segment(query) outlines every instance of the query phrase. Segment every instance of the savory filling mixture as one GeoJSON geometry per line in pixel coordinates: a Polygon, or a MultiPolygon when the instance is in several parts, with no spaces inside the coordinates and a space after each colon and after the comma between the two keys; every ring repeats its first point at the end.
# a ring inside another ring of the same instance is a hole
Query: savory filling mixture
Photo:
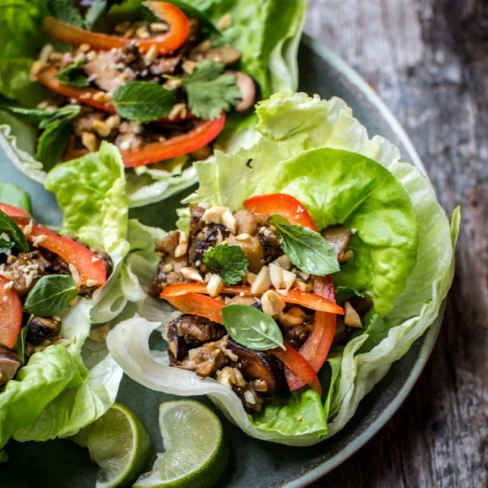
{"type": "Polygon", "coordinates": [[[4,390],[8,382],[14,378],[19,368],[28,362],[31,355],[53,344],[69,345],[69,339],[60,337],[62,321],[58,314],[79,296],[91,296],[95,290],[104,284],[111,272],[112,264],[107,254],[101,251],[93,251],[79,241],[59,235],[48,229],[33,222],[29,214],[20,209],[0,203],[0,310],[2,314],[2,323],[0,327],[0,393],[4,390]]]}
{"type": "MultiPolygon", "coordinates": [[[[304,213],[296,212],[296,206],[290,213],[275,194],[246,200],[245,209],[235,212],[223,207],[204,208],[197,206],[190,206],[191,217],[189,234],[179,231],[172,231],[155,249],[161,256],[158,272],[151,285],[150,294],[164,298],[183,313],[167,325],[168,352],[172,366],[192,371],[202,377],[210,377],[234,390],[249,413],[262,409],[264,399],[308,382],[305,374],[297,365],[302,359],[314,367],[313,376],[321,368],[332,343],[345,339],[347,335],[362,327],[362,318],[371,306],[368,296],[347,298],[343,309],[335,303],[333,285],[328,277],[320,277],[310,273],[321,271],[306,264],[307,250],[300,247],[306,237],[312,236],[319,250],[323,248],[337,268],[355,257],[349,246],[353,231],[341,225],[330,226],[319,233],[308,229],[306,209],[295,200],[304,213]],[[318,339],[322,344],[314,353],[324,358],[313,357],[306,351],[318,339]],[[320,322],[324,315],[333,319],[326,335],[320,322]],[[326,283],[328,293],[319,292],[318,282],[326,283]],[[267,347],[270,336],[277,337],[267,347]],[[291,225],[284,215],[296,225],[291,225]]],[[[324,256],[319,254],[316,259],[320,261],[324,256]]]]}
{"type": "MultiPolygon", "coordinates": [[[[51,44],[46,45],[31,70],[31,80],[40,82],[49,89],[49,98],[38,106],[47,115],[37,114],[37,122],[41,131],[37,153],[38,158],[46,165],[45,147],[53,137],[46,137],[46,133],[64,131],[65,140],[56,151],[59,161],[72,159],[97,150],[103,140],[114,143],[120,150],[126,167],[134,167],[170,159],[187,154],[198,160],[207,158],[212,152],[211,143],[219,134],[225,124],[225,113],[234,108],[240,112],[250,110],[256,102],[257,91],[253,79],[236,69],[242,53],[228,44],[214,47],[202,30],[201,21],[196,18],[188,19],[182,11],[170,4],[162,2],[145,2],[154,20],[125,21],[113,26],[109,35],[82,29],[53,17],[44,18],[44,32],[54,40],[76,46],[76,51],[60,52],[51,44]]],[[[225,28],[232,18],[224,17],[221,28],[225,28]]],[[[11,109],[18,118],[23,116],[11,109]]]]}

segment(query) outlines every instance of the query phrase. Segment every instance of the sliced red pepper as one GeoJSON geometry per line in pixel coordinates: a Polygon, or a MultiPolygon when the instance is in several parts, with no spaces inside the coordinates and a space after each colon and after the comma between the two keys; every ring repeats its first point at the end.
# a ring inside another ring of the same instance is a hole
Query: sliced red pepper
{"type": "MultiPolygon", "coordinates": [[[[73,85],[63,83],[56,79],[56,74],[60,72],[54,65],[40,71],[37,75],[37,80],[42,84],[51,90],[56,92],[70,99],[76,100],[81,104],[87,105],[108,113],[115,114],[116,110],[113,104],[95,99],[94,94],[100,93],[99,89],[88,87],[77,87],[73,85]]],[[[184,117],[179,116],[172,118],[163,118],[153,122],[160,123],[177,123],[186,120],[193,120],[195,117],[189,110],[184,117]]]]}
{"type": "Polygon", "coordinates": [[[17,292],[13,286],[9,288],[5,289],[5,286],[8,286],[10,282],[7,278],[0,276],[0,343],[2,343],[9,348],[13,350],[21,327],[22,319],[22,305],[21,300],[17,292]]]}
{"type": "MultiPolygon", "coordinates": [[[[336,314],[321,312],[316,312],[314,319],[314,326],[312,331],[306,341],[300,349],[300,354],[307,359],[316,373],[319,372],[326,360],[333,342],[336,328],[336,314]]],[[[333,283],[331,277],[314,277],[314,292],[318,295],[335,301],[333,283]]],[[[300,388],[305,384],[300,378],[289,371],[285,371],[286,379],[291,392],[300,388]]]]}
{"type": "Polygon", "coordinates": [[[313,368],[305,358],[289,344],[285,340],[284,344],[285,350],[278,348],[271,350],[270,353],[277,357],[281,361],[285,364],[289,371],[293,373],[297,377],[305,384],[309,385],[313,389],[321,396],[322,394],[322,386],[313,368]]]}
{"type": "Polygon", "coordinates": [[[210,297],[204,295],[192,293],[189,293],[183,296],[168,296],[162,297],[177,309],[186,314],[201,316],[223,325],[222,310],[224,304],[210,297]]]}
{"type": "MultiPolygon", "coordinates": [[[[65,260],[68,264],[72,264],[78,272],[80,280],[77,284],[92,287],[103,285],[107,279],[105,266],[103,260],[90,250],[81,244],[67,237],[58,234],[50,230],[45,227],[33,224],[30,230],[26,235],[27,240],[31,243],[36,242],[37,246],[44,248],[58,255],[65,260]],[[35,239],[41,236],[45,237],[42,239],[35,239]]],[[[20,228],[25,231],[25,227],[30,225],[26,218],[30,218],[29,214],[22,210],[6,204],[0,204],[0,209],[10,216],[15,219],[20,228]]]]}
{"type": "MultiPolygon", "coordinates": [[[[294,289],[285,294],[280,292],[280,296],[284,302],[301,306],[313,310],[343,315],[344,313],[343,308],[326,298],[313,293],[309,293],[294,289]]],[[[205,284],[196,282],[191,282],[168,286],[164,289],[160,296],[164,299],[177,296],[186,296],[190,293],[208,294],[207,289],[205,284]]],[[[249,296],[261,296],[262,293],[252,294],[250,286],[238,285],[232,286],[225,286],[221,293],[223,294],[249,296]]]]}
{"type": "Polygon", "coordinates": [[[312,218],[305,207],[293,196],[286,194],[277,193],[277,194],[258,195],[250,198],[244,201],[244,208],[255,213],[266,214],[270,215],[275,214],[281,215],[289,220],[291,224],[301,225],[314,231],[318,230],[312,218]]]}
{"type": "Polygon", "coordinates": [[[22,209],[4,203],[0,203],[0,210],[4,212],[6,214],[13,218],[23,218],[32,219],[31,215],[22,209]]]}
{"type": "Polygon", "coordinates": [[[73,45],[89,44],[92,49],[97,50],[103,50],[107,51],[113,48],[120,48],[134,42],[142,52],[147,52],[154,44],[160,54],[168,54],[177,50],[187,39],[190,31],[190,27],[188,19],[182,11],[170,3],[164,2],[146,2],[145,5],[152,10],[155,15],[168,24],[169,28],[168,32],[161,35],[147,39],[130,39],[84,30],[73,25],[50,16],[43,19],[43,29],[44,33],[53,38],[66,43],[73,45]]]}
{"type": "Polygon", "coordinates": [[[225,113],[222,113],[221,117],[215,120],[211,120],[205,121],[188,133],[174,137],[162,142],[148,144],[138,149],[126,150],[121,151],[122,158],[125,167],[136,167],[174,158],[197,150],[208,144],[216,138],[224,128],[226,117],[225,113]]]}

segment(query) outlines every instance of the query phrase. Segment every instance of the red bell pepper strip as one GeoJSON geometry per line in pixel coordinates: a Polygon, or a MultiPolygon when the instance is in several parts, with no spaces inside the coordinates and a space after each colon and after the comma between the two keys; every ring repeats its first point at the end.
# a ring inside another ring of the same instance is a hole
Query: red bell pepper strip
{"type": "MultiPolygon", "coordinates": [[[[343,315],[344,313],[343,308],[328,299],[313,293],[309,293],[294,289],[287,292],[287,294],[278,292],[284,302],[297,305],[313,310],[343,315]]],[[[166,299],[169,297],[182,296],[186,296],[190,293],[208,294],[206,287],[204,283],[191,282],[168,286],[161,293],[161,298],[166,299]]],[[[252,294],[250,286],[239,285],[225,286],[221,293],[223,294],[249,296],[259,296],[263,293],[252,294]]]]}
{"type": "Polygon", "coordinates": [[[266,214],[278,214],[288,219],[291,224],[297,224],[317,232],[318,230],[313,220],[308,212],[301,202],[291,195],[278,193],[276,194],[259,195],[250,198],[244,201],[244,208],[255,213],[266,214]]]}
{"type": "Polygon", "coordinates": [[[284,344],[285,350],[278,348],[271,350],[270,353],[277,357],[281,361],[283,362],[290,372],[300,379],[303,383],[308,385],[313,389],[321,396],[322,394],[322,386],[313,368],[305,358],[289,344],[285,340],[284,344]]]}
{"type": "MultiPolygon", "coordinates": [[[[50,251],[58,255],[65,260],[68,264],[72,264],[76,269],[80,278],[78,285],[83,285],[91,287],[103,285],[107,281],[105,264],[98,256],[81,244],[67,237],[58,234],[50,230],[45,227],[33,224],[26,236],[27,240],[32,243],[37,238],[44,236],[42,240],[37,239],[37,245],[50,251]]],[[[31,216],[24,211],[6,204],[0,204],[0,209],[10,216],[15,219],[20,228],[25,232],[25,228],[30,224],[26,218],[31,216]]]]}
{"type": "Polygon", "coordinates": [[[168,24],[169,28],[168,32],[158,36],[146,39],[131,39],[93,32],[85,30],[50,16],[43,19],[43,29],[44,33],[53,38],[66,43],[73,45],[89,44],[92,49],[108,51],[113,48],[121,48],[131,43],[135,43],[142,52],[147,52],[154,44],[160,54],[168,54],[177,50],[187,40],[190,30],[189,21],[185,14],[179,9],[169,2],[145,2],[145,5],[152,10],[155,15],[168,24]]]}
{"type": "Polygon", "coordinates": [[[2,343],[10,349],[14,348],[21,326],[22,320],[22,305],[21,300],[17,292],[13,286],[7,289],[4,287],[11,282],[6,278],[0,275],[0,343],[2,343]]]}
{"type": "MultiPolygon", "coordinates": [[[[81,104],[87,105],[108,113],[115,114],[116,112],[114,105],[109,102],[101,101],[96,99],[95,95],[101,91],[90,87],[78,87],[63,83],[56,79],[56,74],[60,71],[54,65],[40,71],[37,75],[37,80],[42,84],[51,90],[56,92],[70,99],[76,100],[81,104]]],[[[194,114],[188,111],[184,117],[178,116],[171,118],[164,118],[154,121],[157,123],[177,123],[186,120],[190,120],[195,118],[194,114]]]]}
{"type": "Polygon", "coordinates": [[[17,218],[32,219],[31,215],[22,209],[4,203],[0,203],[0,210],[7,214],[8,215],[13,218],[17,218]]]}
{"type": "Polygon", "coordinates": [[[226,117],[225,113],[222,113],[221,117],[215,120],[211,120],[205,121],[189,132],[185,134],[171,138],[166,141],[148,144],[138,149],[122,150],[121,153],[125,168],[136,167],[174,158],[183,155],[187,154],[203,147],[208,144],[216,138],[224,128],[226,117]]]}
{"type": "MultiPolygon", "coordinates": [[[[307,359],[316,373],[319,372],[326,360],[334,338],[336,326],[336,315],[334,314],[317,311],[314,318],[314,326],[312,331],[306,341],[300,349],[300,354],[307,359]]],[[[319,295],[335,301],[334,288],[330,276],[325,277],[314,277],[314,292],[319,295]]],[[[286,379],[291,392],[300,388],[305,384],[300,378],[289,371],[285,371],[286,379]]]]}
{"type": "Polygon", "coordinates": [[[192,293],[185,294],[187,295],[173,296],[168,296],[162,297],[177,309],[186,314],[201,316],[223,325],[222,310],[224,304],[219,301],[204,295],[192,293]]]}

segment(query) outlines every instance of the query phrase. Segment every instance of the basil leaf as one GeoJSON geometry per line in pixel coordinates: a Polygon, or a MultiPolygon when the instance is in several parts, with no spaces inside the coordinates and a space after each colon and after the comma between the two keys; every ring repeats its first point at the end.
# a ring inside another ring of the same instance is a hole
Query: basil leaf
{"type": "Polygon", "coordinates": [[[24,365],[25,362],[25,349],[26,337],[28,330],[28,325],[21,329],[16,341],[15,348],[19,356],[19,358],[24,365]]]}
{"type": "Polygon", "coordinates": [[[77,105],[66,105],[58,110],[49,112],[45,112],[50,116],[40,121],[39,128],[41,129],[45,129],[51,125],[67,120],[71,120],[79,114],[81,110],[81,106],[77,105]]]}
{"type": "Polygon", "coordinates": [[[248,260],[246,255],[240,246],[234,245],[227,245],[218,245],[208,251],[203,258],[204,263],[212,270],[219,271],[223,282],[230,285],[240,282],[247,271],[248,267],[248,260]]]}
{"type": "Polygon", "coordinates": [[[81,69],[84,64],[84,60],[79,60],[69,65],[55,75],[55,79],[59,81],[64,84],[67,84],[79,87],[84,87],[88,86],[90,82],[88,78],[81,69]]]}
{"type": "Polygon", "coordinates": [[[0,233],[5,232],[17,246],[17,247],[26,252],[30,251],[29,250],[29,245],[25,236],[23,232],[17,224],[14,219],[13,219],[2,211],[0,211],[0,233]]]}
{"type": "Polygon", "coordinates": [[[0,238],[0,253],[3,253],[10,249],[14,247],[15,243],[15,242],[7,240],[1,237],[0,238]]]}
{"type": "Polygon", "coordinates": [[[71,276],[63,275],[48,275],[42,277],[35,285],[29,293],[24,305],[24,311],[35,315],[43,317],[52,315],[64,309],[78,294],[78,290],[75,282],[71,276]]]}
{"type": "Polygon", "coordinates": [[[335,251],[320,234],[302,226],[298,225],[293,225],[285,218],[279,215],[273,215],[269,222],[277,229],[281,247],[290,260],[292,264],[302,271],[319,276],[324,276],[341,270],[335,251]]]}
{"type": "Polygon", "coordinates": [[[176,97],[174,93],[159,85],[153,83],[141,81],[133,81],[117,88],[113,95],[113,103],[117,112],[121,117],[142,122],[147,122],[164,118],[169,113],[176,102],[176,97]]]}
{"type": "Polygon", "coordinates": [[[283,346],[283,338],[281,330],[275,321],[269,316],[255,308],[245,305],[237,305],[229,305],[222,308],[222,314],[224,322],[224,326],[233,340],[242,345],[251,349],[259,351],[265,351],[283,346]]]}
{"type": "Polygon", "coordinates": [[[31,200],[29,194],[15,184],[9,183],[0,183],[0,202],[8,204],[25,210],[31,214],[31,200]]]}

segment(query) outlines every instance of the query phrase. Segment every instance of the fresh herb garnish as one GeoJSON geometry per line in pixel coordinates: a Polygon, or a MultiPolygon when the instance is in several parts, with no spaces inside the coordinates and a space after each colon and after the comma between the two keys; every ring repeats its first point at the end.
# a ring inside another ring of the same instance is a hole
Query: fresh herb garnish
{"type": "Polygon", "coordinates": [[[233,75],[225,73],[225,66],[221,63],[211,60],[204,60],[197,64],[193,73],[185,78],[181,79],[182,85],[188,96],[188,105],[193,114],[200,118],[207,119],[215,119],[219,117],[223,111],[227,111],[236,104],[237,100],[241,97],[241,93],[236,84],[236,80],[233,75]]]}
{"type": "Polygon", "coordinates": [[[35,285],[29,293],[24,305],[24,311],[35,315],[43,317],[52,315],[64,309],[78,294],[78,290],[75,282],[71,276],[65,275],[48,275],[42,277],[35,285]]]}
{"type": "Polygon", "coordinates": [[[336,254],[334,250],[320,234],[302,226],[298,225],[293,225],[285,218],[279,215],[273,215],[269,221],[276,229],[278,233],[281,247],[290,260],[292,264],[302,271],[319,276],[324,276],[339,271],[340,269],[336,254]]]}
{"type": "Polygon", "coordinates": [[[4,105],[0,105],[0,111],[4,111],[25,122],[31,124],[35,125],[39,125],[43,121],[48,119],[52,117],[53,112],[51,112],[39,109],[27,109],[19,107],[15,107],[4,105]]]}
{"type": "Polygon", "coordinates": [[[346,286],[337,286],[335,289],[335,299],[337,303],[341,304],[353,297],[365,297],[364,293],[360,292],[352,287],[346,286]]]}
{"type": "Polygon", "coordinates": [[[82,16],[80,12],[73,4],[71,0],[50,0],[48,6],[50,13],[55,17],[65,22],[76,26],[80,28],[84,28],[84,21],[82,16]]]}
{"type": "Polygon", "coordinates": [[[39,139],[36,154],[36,159],[42,161],[44,170],[48,171],[54,167],[60,160],[68,142],[69,135],[71,131],[70,126],[70,121],[80,113],[82,107],[75,105],[69,105],[51,113],[51,117],[40,122],[39,128],[44,130],[39,139]]]}
{"type": "Polygon", "coordinates": [[[84,21],[84,25],[86,29],[91,30],[98,19],[104,12],[107,6],[107,0],[92,0],[89,8],[86,13],[84,21]]]}
{"type": "MultiPolygon", "coordinates": [[[[24,365],[25,361],[25,350],[26,338],[28,330],[28,325],[24,326],[26,327],[21,328],[21,329],[16,341],[15,348],[19,356],[19,358],[24,365]]],[[[32,318],[32,316],[29,320],[29,323],[32,318]]]]}
{"type": "Polygon", "coordinates": [[[159,85],[153,83],[141,81],[133,81],[119,87],[114,93],[113,98],[113,103],[117,112],[121,117],[142,122],[147,122],[164,118],[169,113],[176,102],[176,97],[174,93],[159,85]]]}
{"type": "Polygon", "coordinates": [[[55,75],[55,79],[59,81],[64,84],[73,85],[79,87],[84,87],[88,86],[90,82],[88,78],[81,69],[84,64],[84,60],[81,59],[69,65],[55,75]]]}
{"type": "Polygon", "coordinates": [[[15,242],[6,239],[2,237],[0,237],[0,253],[4,253],[8,250],[9,250],[15,246],[15,242]]]}
{"type": "Polygon", "coordinates": [[[29,194],[15,184],[9,183],[0,183],[0,202],[8,204],[25,210],[29,213],[31,213],[31,200],[29,194]]]}
{"type": "MultiPolygon", "coordinates": [[[[91,30],[96,22],[107,6],[107,0],[91,0],[90,5],[84,17],[81,12],[72,2],[72,0],[49,0],[49,11],[51,15],[63,21],[84,29],[91,30]]],[[[84,2],[85,7],[88,2],[84,2]]]]}
{"type": "Polygon", "coordinates": [[[259,351],[265,351],[279,347],[283,347],[283,338],[281,330],[275,321],[269,316],[255,308],[245,305],[237,305],[229,305],[222,308],[222,314],[225,328],[233,340],[242,345],[251,349],[259,351]]]}
{"type": "Polygon", "coordinates": [[[246,255],[240,246],[234,245],[227,245],[218,245],[208,251],[203,258],[204,263],[213,271],[218,271],[221,275],[222,281],[226,284],[230,285],[240,282],[247,271],[248,267],[248,260],[246,255]]]}
{"type": "Polygon", "coordinates": [[[5,232],[15,244],[19,248],[27,253],[29,250],[29,245],[25,236],[23,232],[17,224],[12,218],[2,211],[0,211],[0,233],[5,232]]]}

